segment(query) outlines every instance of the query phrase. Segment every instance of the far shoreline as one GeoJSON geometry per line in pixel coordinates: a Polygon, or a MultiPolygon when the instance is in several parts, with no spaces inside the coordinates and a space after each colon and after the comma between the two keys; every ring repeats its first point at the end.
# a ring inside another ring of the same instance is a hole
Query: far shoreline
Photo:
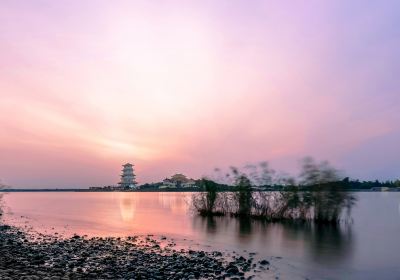
{"type": "MultiPolygon", "coordinates": [[[[191,192],[204,192],[204,190],[196,188],[197,189],[155,189],[133,190],[102,190],[80,189],[65,189],[59,188],[61,189],[0,189],[0,193],[23,192],[81,192],[104,193],[130,193],[135,192],[133,193],[156,192],[180,192],[184,193],[191,192]]],[[[400,192],[400,190],[395,189],[383,190],[355,189],[349,189],[343,191],[348,192],[400,192]]],[[[270,192],[281,191],[285,192],[285,190],[276,190],[269,189],[265,190],[256,190],[263,192],[270,192]]],[[[222,190],[219,192],[229,192],[232,190],[222,190]]]]}

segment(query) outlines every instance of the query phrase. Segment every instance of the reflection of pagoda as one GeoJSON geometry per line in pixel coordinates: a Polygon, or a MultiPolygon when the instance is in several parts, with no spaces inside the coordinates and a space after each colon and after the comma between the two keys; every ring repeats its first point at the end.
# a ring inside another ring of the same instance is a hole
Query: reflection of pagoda
{"type": "Polygon", "coordinates": [[[132,189],[136,188],[137,183],[135,180],[135,176],[133,168],[133,165],[129,163],[127,163],[123,165],[123,168],[121,176],[121,180],[118,184],[123,188],[128,188],[132,189]]]}

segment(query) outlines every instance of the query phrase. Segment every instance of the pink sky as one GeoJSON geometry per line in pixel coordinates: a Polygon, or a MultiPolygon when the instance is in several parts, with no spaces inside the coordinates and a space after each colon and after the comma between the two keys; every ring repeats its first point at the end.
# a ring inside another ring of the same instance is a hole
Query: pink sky
{"type": "Polygon", "coordinates": [[[15,187],[86,187],[95,185],[116,184],[121,164],[128,161],[135,164],[139,182],[156,182],[179,171],[195,178],[211,173],[214,167],[224,167],[268,160],[277,169],[294,171],[300,158],[309,154],[318,159],[327,159],[353,177],[364,179],[392,179],[400,177],[400,85],[396,76],[400,71],[400,4],[396,1],[378,1],[368,4],[363,1],[251,1],[180,1],[2,1],[0,10],[0,180],[15,187]]]}

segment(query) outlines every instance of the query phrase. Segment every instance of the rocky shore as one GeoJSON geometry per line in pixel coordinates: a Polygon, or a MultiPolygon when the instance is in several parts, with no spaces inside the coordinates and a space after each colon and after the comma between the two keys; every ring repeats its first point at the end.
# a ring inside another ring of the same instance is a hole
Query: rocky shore
{"type": "Polygon", "coordinates": [[[185,250],[175,250],[173,243],[168,242],[166,237],[157,240],[150,236],[139,237],[133,236],[122,238],[91,238],[76,235],[70,238],[65,238],[49,235],[27,233],[17,228],[6,225],[0,225],[0,279],[247,279],[260,278],[259,272],[269,270],[269,262],[265,260],[255,263],[252,252],[246,257],[235,255],[229,255],[216,251],[212,252],[185,250]]]}

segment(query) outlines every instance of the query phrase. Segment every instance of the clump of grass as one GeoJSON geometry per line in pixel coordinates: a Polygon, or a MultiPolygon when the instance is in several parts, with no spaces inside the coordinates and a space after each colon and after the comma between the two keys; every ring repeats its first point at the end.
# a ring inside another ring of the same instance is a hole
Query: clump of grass
{"type": "Polygon", "coordinates": [[[203,187],[204,192],[194,194],[192,198],[192,202],[194,207],[200,215],[205,216],[221,216],[226,214],[221,210],[216,208],[216,202],[218,197],[217,188],[217,183],[204,177],[201,181],[202,189],[203,187]]]}
{"type": "Polygon", "coordinates": [[[326,162],[318,163],[311,158],[307,158],[303,160],[298,181],[286,175],[276,175],[275,171],[269,169],[267,163],[261,163],[260,167],[248,166],[249,172],[244,172],[232,167],[226,176],[232,183],[231,192],[220,192],[218,188],[219,184],[209,179],[202,179],[204,192],[194,195],[192,200],[194,207],[200,215],[206,216],[229,215],[245,218],[252,218],[270,221],[312,221],[319,224],[335,224],[339,222],[345,209],[349,213],[356,200],[353,194],[345,191],[338,171],[326,162]]]}
{"type": "Polygon", "coordinates": [[[245,174],[241,174],[238,169],[232,167],[232,172],[235,178],[235,193],[234,198],[236,201],[238,206],[235,215],[242,217],[246,217],[252,214],[252,205],[253,201],[252,192],[252,185],[250,180],[245,174]]]}

